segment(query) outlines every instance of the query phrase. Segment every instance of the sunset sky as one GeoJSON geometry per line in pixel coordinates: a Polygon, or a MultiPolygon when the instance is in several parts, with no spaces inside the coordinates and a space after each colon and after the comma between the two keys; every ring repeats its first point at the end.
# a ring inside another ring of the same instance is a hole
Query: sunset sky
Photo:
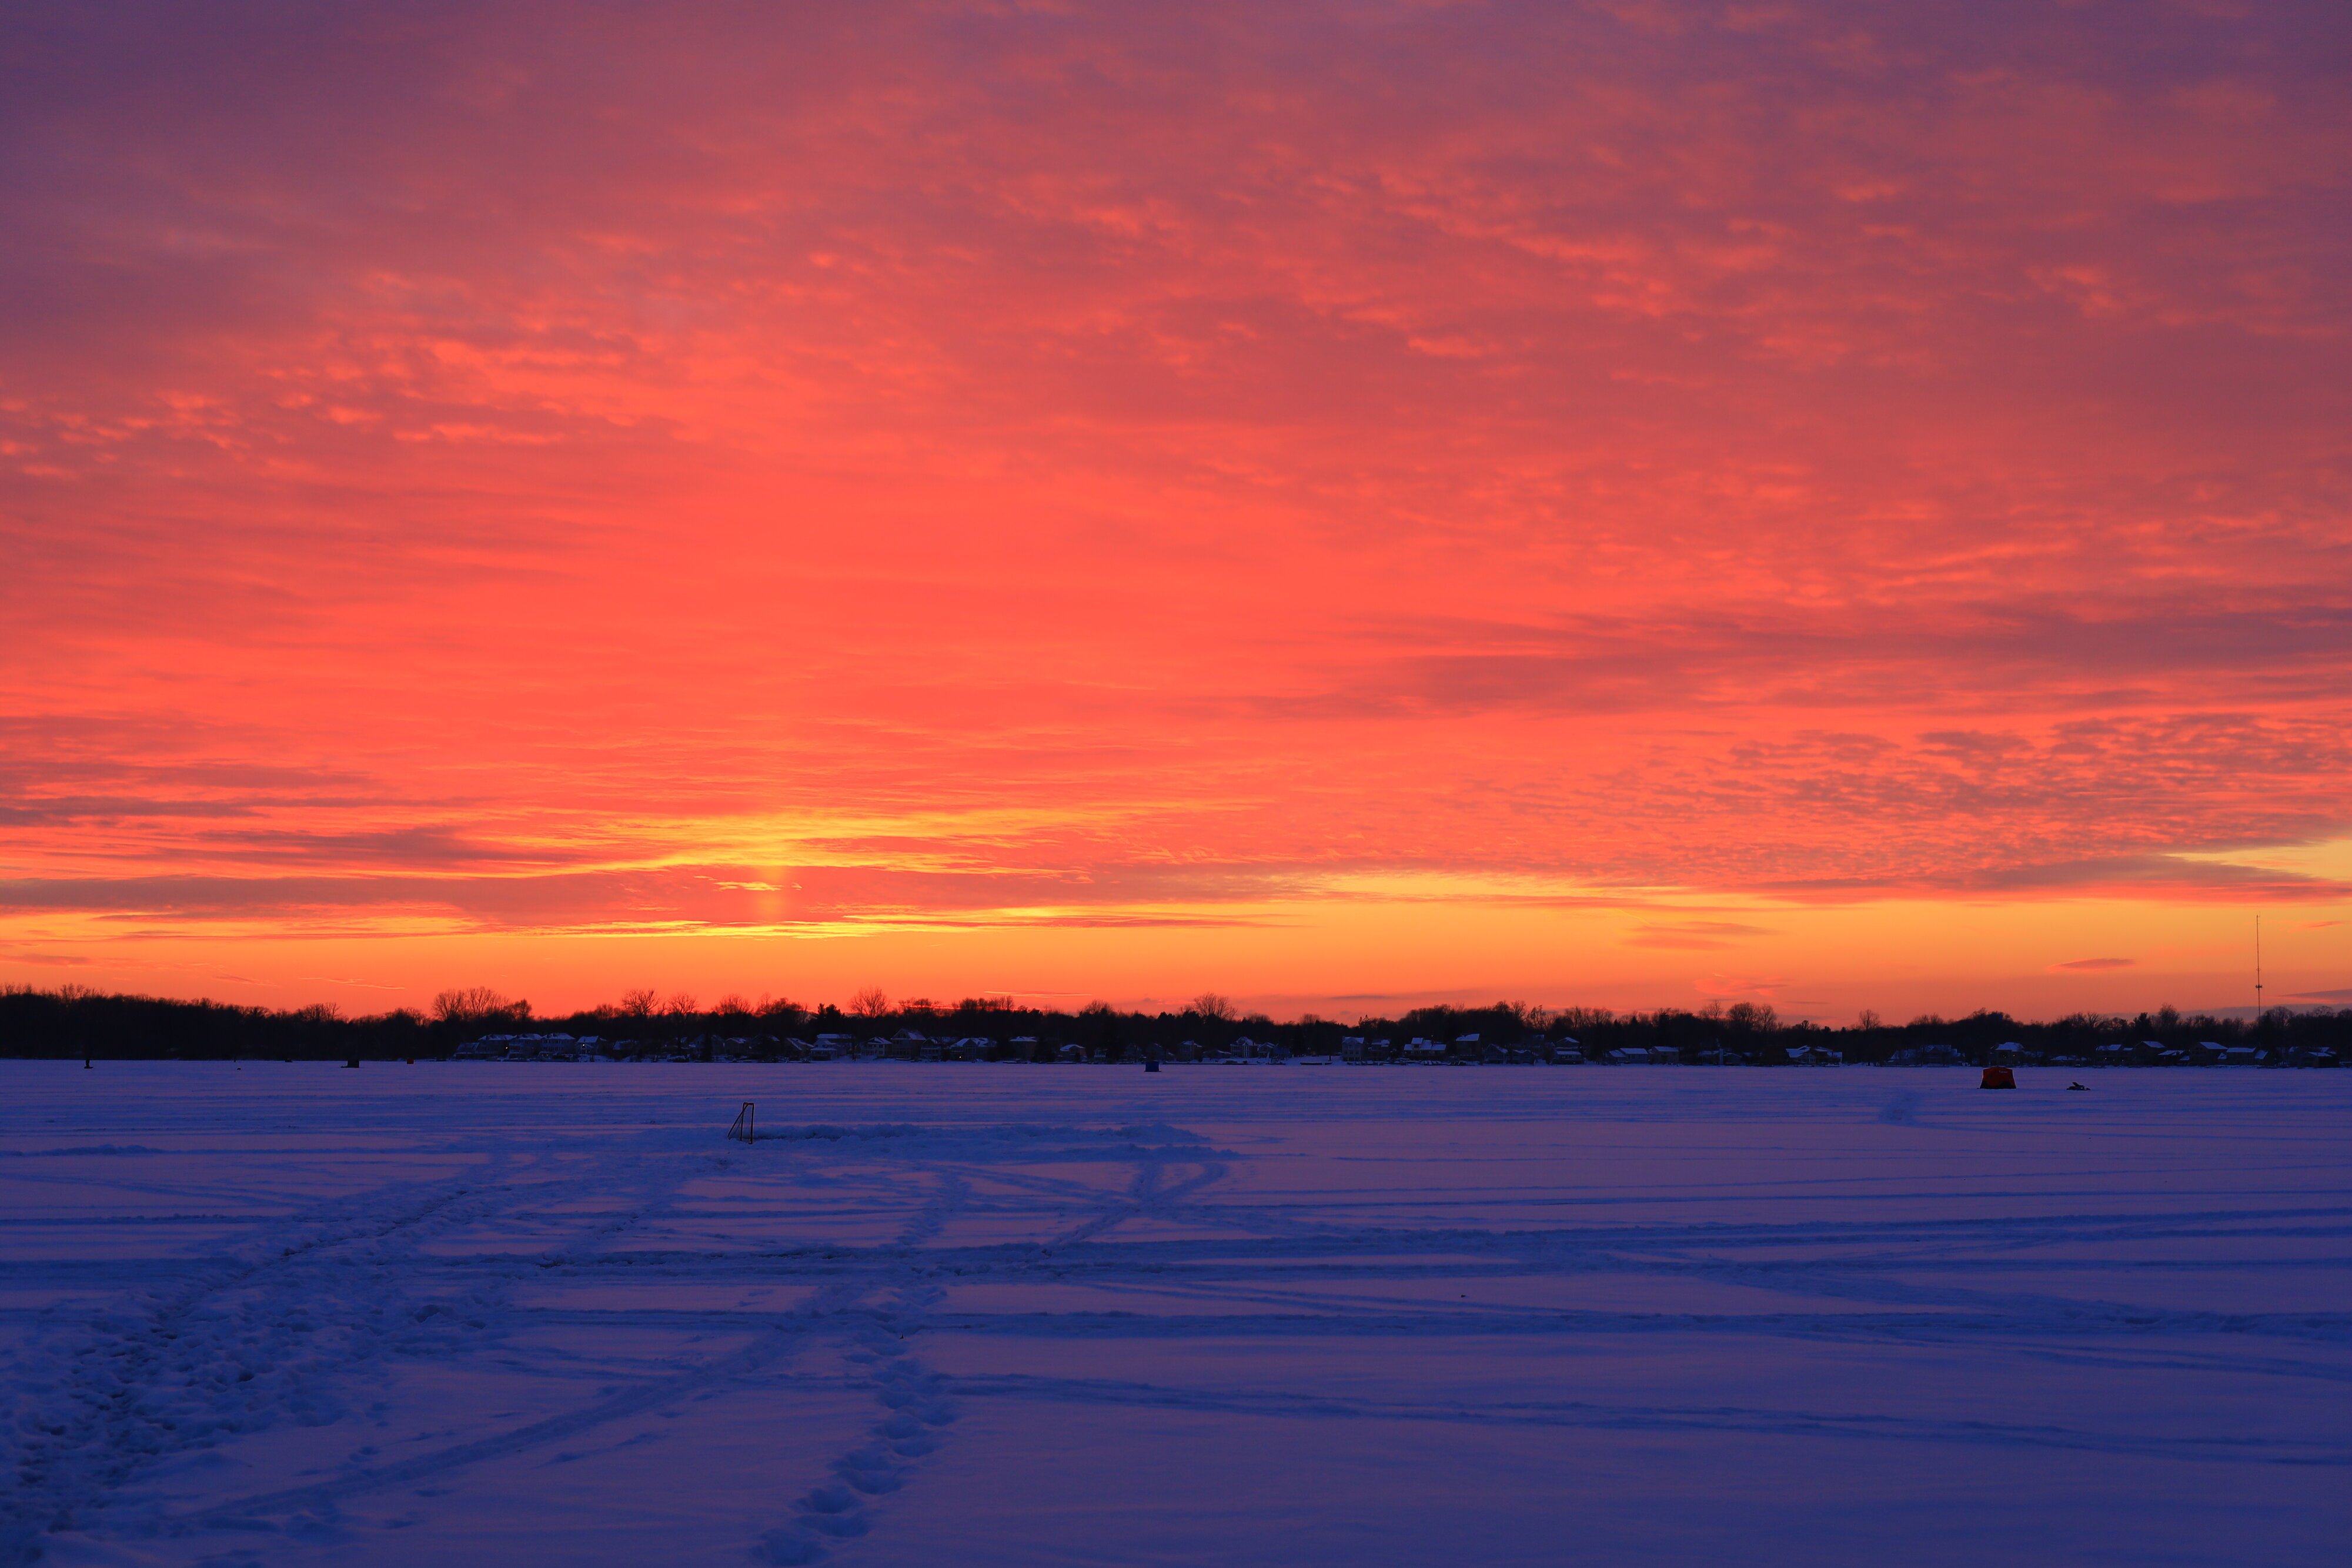
{"type": "Polygon", "coordinates": [[[2341,2],[761,6],[468,4],[16,6],[0,64],[0,980],[379,1011],[478,982],[563,1009],[637,988],[843,1000],[854,990],[1156,1006],[1212,988],[1284,1017],[1499,998],[1628,1008],[1763,999],[1787,1016],[2250,1007],[2257,913],[2273,1000],[2352,1002],[2352,26],[2341,2]]]}

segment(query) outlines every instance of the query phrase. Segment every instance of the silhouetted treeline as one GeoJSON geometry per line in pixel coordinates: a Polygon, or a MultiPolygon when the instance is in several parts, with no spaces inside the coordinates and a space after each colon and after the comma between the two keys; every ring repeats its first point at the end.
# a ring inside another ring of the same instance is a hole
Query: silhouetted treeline
{"type": "Polygon", "coordinates": [[[1595,1009],[1543,1009],[1508,1002],[1484,1008],[1430,1007],[1348,1025],[1309,1015],[1289,1022],[1241,1013],[1213,994],[1171,1011],[1119,1011],[1099,1002],[1075,1012],[1018,1008],[1000,998],[974,998],[950,1006],[861,993],[847,1009],[729,996],[706,1008],[691,998],[634,991],[614,1004],[554,1017],[482,988],[443,992],[428,1014],[405,1009],[351,1018],[324,1004],[289,1010],[62,988],[0,990],[0,1056],[51,1058],[378,1060],[447,1056],[459,1046],[497,1033],[591,1036],[619,1054],[792,1055],[793,1043],[816,1039],[1030,1041],[1040,1058],[1076,1045],[1093,1061],[1225,1053],[1244,1039],[1290,1055],[1340,1055],[1345,1042],[1365,1041],[1370,1057],[1400,1054],[1409,1040],[1436,1041],[1442,1059],[1477,1061],[1564,1057],[1570,1041],[1587,1061],[1618,1051],[1672,1051],[1682,1061],[1782,1065],[1807,1053],[1866,1063],[1938,1045],[1974,1063],[2011,1041],[2036,1056],[2092,1058],[2103,1047],[2259,1046],[2276,1061],[2352,1056],[2352,1009],[2271,1010],[2256,1021],[2179,1012],[2168,1007],[2130,1017],[2084,1014],[2031,1023],[1990,1009],[1950,1020],[1930,1016],[1891,1026],[1868,1014],[1850,1027],[1780,1022],[1770,1008],[1753,1004],[1624,1013],[1595,1009]]]}

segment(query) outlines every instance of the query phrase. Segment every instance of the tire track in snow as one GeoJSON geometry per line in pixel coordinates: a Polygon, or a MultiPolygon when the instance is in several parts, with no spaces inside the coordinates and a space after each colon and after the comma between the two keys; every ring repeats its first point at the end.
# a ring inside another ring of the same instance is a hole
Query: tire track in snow
{"type": "Polygon", "coordinates": [[[1225,1166],[1216,1163],[1204,1164],[1193,1177],[1169,1189],[1160,1186],[1167,1164],[1179,1163],[1155,1157],[1141,1161],[1125,1198],[1109,1206],[1103,1212],[1042,1244],[1041,1250],[1048,1254],[1091,1240],[1131,1218],[1145,1215],[1166,1216],[1178,1200],[1221,1180],[1226,1173],[1225,1166]]]}
{"type": "Polygon", "coordinates": [[[277,1530],[275,1516],[323,1510],[357,1496],[457,1471],[492,1459],[505,1458],[635,1416],[771,1365],[799,1346],[802,1335],[787,1329],[770,1329],[742,1349],[673,1377],[640,1384],[608,1397],[508,1432],[456,1445],[390,1465],[362,1467],[316,1483],[236,1500],[181,1515],[168,1521],[172,1526],[277,1530]]]}
{"type": "Polygon", "coordinates": [[[1705,1430],[2014,1448],[2077,1449],[2132,1457],[2333,1468],[2352,1467],[2352,1445],[2221,1437],[2179,1438],[2097,1432],[2052,1426],[1706,1406],[1612,1405],[1578,1401],[1433,1405],[1253,1390],[1192,1389],[1107,1380],[998,1375],[958,1379],[957,1391],[965,1396],[1098,1405],[1117,1405],[1271,1417],[1371,1419],[1480,1426],[1575,1427],[1615,1430],[1705,1430]]]}

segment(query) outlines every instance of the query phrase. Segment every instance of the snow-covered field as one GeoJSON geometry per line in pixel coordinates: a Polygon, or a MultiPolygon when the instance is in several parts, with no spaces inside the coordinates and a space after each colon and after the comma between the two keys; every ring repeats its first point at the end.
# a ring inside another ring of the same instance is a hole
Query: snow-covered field
{"type": "Polygon", "coordinates": [[[2352,1073],[2191,1071],[2030,1074],[2016,1094],[1941,1070],[1069,1068],[961,1065],[102,1064],[5,1062],[0,1063],[0,1366],[11,1406],[0,1559],[82,1563],[2352,1563],[2352,1073]],[[746,1098],[765,1136],[748,1149],[722,1134],[746,1098]]]}

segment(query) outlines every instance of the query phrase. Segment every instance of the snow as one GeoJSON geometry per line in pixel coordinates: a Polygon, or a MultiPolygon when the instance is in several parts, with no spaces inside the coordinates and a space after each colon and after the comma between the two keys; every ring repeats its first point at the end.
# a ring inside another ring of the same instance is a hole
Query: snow
{"type": "Polygon", "coordinates": [[[1972,1070],[1280,1069],[835,1063],[785,1065],[1,1063],[0,1068],[0,1373],[11,1402],[0,1559],[78,1563],[2340,1563],[2352,1534],[2352,1073],[2168,1071],[2021,1073],[2019,1093],[1979,1093],[1972,1070]],[[748,1148],[723,1134],[747,1098],[763,1134],[748,1148]]]}

